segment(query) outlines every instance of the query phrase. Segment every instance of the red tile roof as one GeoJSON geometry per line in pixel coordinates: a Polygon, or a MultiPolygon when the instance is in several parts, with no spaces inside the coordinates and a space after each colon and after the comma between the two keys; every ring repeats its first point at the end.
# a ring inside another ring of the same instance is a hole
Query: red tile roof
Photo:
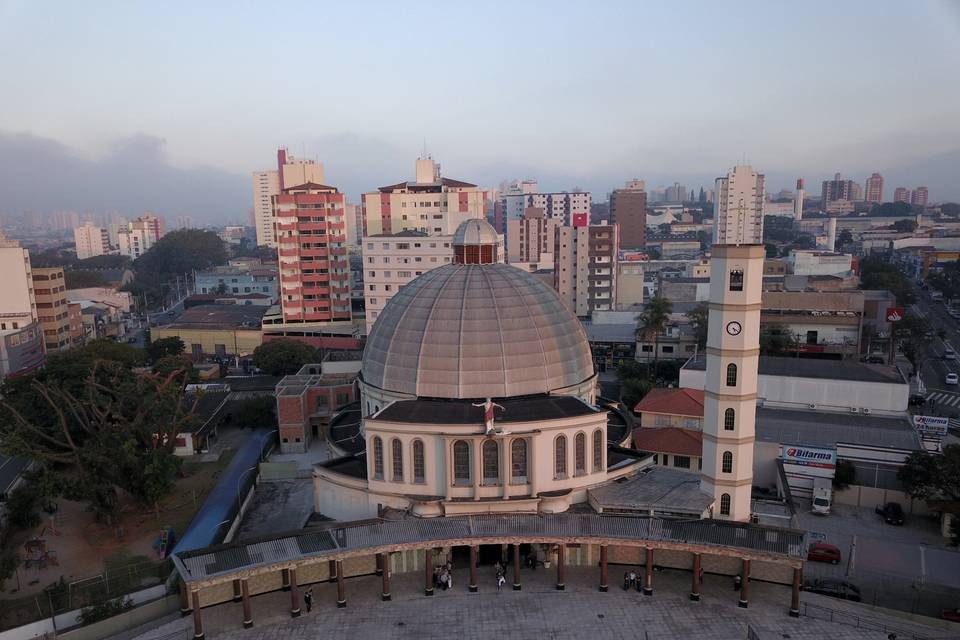
{"type": "Polygon", "coordinates": [[[704,394],[703,390],[683,388],[676,388],[670,389],[658,388],[650,391],[634,408],[634,413],[654,413],[703,418],[704,414],[704,394]]]}
{"type": "Polygon", "coordinates": [[[664,428],[638,428],[633,431],[634,449],[655,453],[665,453],[675,455],[698,457],[702,455],[702,432],[697,430],[669,427],[664,428]]]}

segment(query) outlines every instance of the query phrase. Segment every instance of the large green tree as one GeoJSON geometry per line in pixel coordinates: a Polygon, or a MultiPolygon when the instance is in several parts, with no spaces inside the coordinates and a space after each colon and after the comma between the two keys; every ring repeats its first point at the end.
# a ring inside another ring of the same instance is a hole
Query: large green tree
{"type": "Polygon", "coordinates": [[[899,269],[888,263],[884,257],[877,255],[871,255],[864,258],[859,262],[860,272],[860,289],[887,290],[894,294],[899,305],[908,306],[915,301],[915,294],[909,281],[899,269]]]}
{"type": "Polygon", "coordinates": [[[184,353],[185,349],[185,345],[182,339],[177,336],[170,336],[155,340],[150,342],[146,349],[151,361],[156,362],[165,357],[170,356],[178,356],[184,353]]]}
{"type": "MultiPolygon", "coordinates": [[[[897,477],[903,483],[906,493],[912,497],[919,499],[938,501],[956,510],[956,505],[960,504],[960,445],[949,444],[943,447],[942,454],[938,455],[925,452],[915,452],[910,455],[898,472],[897,477]]],[[[954,545],[958,541],[954,537],[954,545]]]]}
{"type": "Polygon", "coordinates": [[[660,295],[655,295],[649,300],[644,309],[636,318],[637,325],[635,332],[637,340],[654,340],[654,371],[658,362],[659,350],[659,338],[669,320],[669,316],[672,311],[672,304],[670,300],[660,295]]]}
{"type": "Polygon", "coordinates": [[[289,375],[297,373],[303,365],[317,361],[317,352],[315,348],[303,342],[290,338],[281,338],[266,342],[254,350],[253,357],[253,365],[272,375],[289,375]]]}
{"type": "Polygon", "coordinates": [[[771,324],[762,327],[759,338],[759,345],[761,354],[772,356],[782,356],[796,348],[796,341],[795,337],[791,332],[788,326],[781,324],[771,324]]]}
{"type": "Polygon", "coordinates": [[[686,313],[686,315],[694,332],[698,347],[702,350],[706,345],[708,330],[709,308],[706,302],[701,302],[686,313]]]}
{"type": "Polygon", "coordinates": [[[224,264],[227,260],[227,254],[225,244],[217,234],[211,231],[194,229],[181,229],[166,234],[145,253],[132,264],[138,275],[141,271],[156,274],[183,274],[224,264]]]}

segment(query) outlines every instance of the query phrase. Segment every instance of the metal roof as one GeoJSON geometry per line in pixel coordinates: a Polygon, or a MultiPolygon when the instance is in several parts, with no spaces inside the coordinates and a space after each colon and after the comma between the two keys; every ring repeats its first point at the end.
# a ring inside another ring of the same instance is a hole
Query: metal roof
{"type": "MultiPolygon", "coordinates": [[[[902,372],[895,367],[840,360],[828,360],[774,356],[759,356],[759,375],[808,378],[828,380],[846,380],[864,382],[896,384],[907,384],[902,372]]],[[[706,355],[700,355],[690,359],[683,365],[683,369],[704,371],[706,367],[706,355]]]]}
{"type": "Polygon", "coordinates": [[[737,550],[741,553],[796,559],[805,557],[804,532],[761,525],[713,520],[674,520],[646,517],[587,514],[517,515],[516,514],[422,518],[354,523],[328,529],[314,529],[267,539],[258,539],[174,554],[174,561],[185,583],[227,577],[239,570],[262,568],[291,563],[305,558],[342,557],[353,555],[368,549],[452,540],[491,539],[495,538],[555,541],[570,539],[615,539],[672,543],[737,550]]]}
{"type": "Polygon", "coordinates": [[[783,443],[801,443],[808,446],[834,447],[839,443],[888,447],[909,450],[920,450],[920,443],[916,432],[905,417],[884,417],[821,411],[811,411],[756,407],[756,436],[759,441],[783,443]]]}
{"type": "Polygon", "coordinates": [[[649,513],[651,509],[656,513],[668,512],[673,514],[684,513],[697,518],[714,502],[714,498],[700,490],[700,474],[663,467],[652,467],[630,478],[606,484],[597,488],[588,490],[589,499],[592,506],[607,511],[631,511],[649,513]]]}
{"type": "Polygon", "coordinates": [[[450,264],[425,272],[395,294],[379,316],[367,340],[362,367],[362,378],[367,384],[390,391],[422,397],[449,398],[509,397],[553,392],[587,381],[595,375],[587,335],[577,318],[563,304],[555,291],[536,277],[513,266],[499,263],[476,265],[450,264]]]}

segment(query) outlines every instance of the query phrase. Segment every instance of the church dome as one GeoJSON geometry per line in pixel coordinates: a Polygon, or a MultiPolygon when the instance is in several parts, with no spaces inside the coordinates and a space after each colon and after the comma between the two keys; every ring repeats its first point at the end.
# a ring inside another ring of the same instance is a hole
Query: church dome
{"type": "Polygon", "coordinates": [[[395,294],[380,314],[368,338],[362,362],[363,382],[383,390],[422,397],[455,398],[507,397],[554,392],[586,382],[595,376],[588,339],[578,319],[564,306],[554,290],[529,273],[505,264],[461,264],[453,263],[425,272],[395,294]]]}
{"type": "Polygon", "coordinates": [[[470,219],[460,224],[454,234],[452,242],[453,246],[462,245],[471,245],[492,244],[496,245],[499,241],[499,237],[494,227],[485,220],[481,219],[470,219]]]}

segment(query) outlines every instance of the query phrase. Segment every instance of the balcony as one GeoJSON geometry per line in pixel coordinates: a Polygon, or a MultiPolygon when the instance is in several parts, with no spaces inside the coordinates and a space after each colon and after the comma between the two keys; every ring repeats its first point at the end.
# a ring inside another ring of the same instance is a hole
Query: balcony
{"type": "Polygon", "coordinates": [[[347,252],[347,248],[330,248],[330,255],[339,257],[346,256],[347,252]]]}
{"type": "Polygon", "coordinates": [[[329,282],[330,278],[329,274],[309,273],[305,273],[301,275],[300,280],[303,283],[323,283],[325,284],[329,282]]]}
{"type": "Polygon", "coordinates": [[[328,249],[324,248],[301,248],[300,253],[301,257],[313,257],[328,258],[328,249]]]}
{"type": "Polygon", "coordinates": [[[349,286],[341,286],[343,287],[333,286],[332,291],[336,294],[349,294],[350,290],[349,286]]]}
{"type": "Polygon", "coordinates": [[[284,257],[299,257],[299,248],[282,248],[282,247],[278,249],[279,256],[284,257]]]}

